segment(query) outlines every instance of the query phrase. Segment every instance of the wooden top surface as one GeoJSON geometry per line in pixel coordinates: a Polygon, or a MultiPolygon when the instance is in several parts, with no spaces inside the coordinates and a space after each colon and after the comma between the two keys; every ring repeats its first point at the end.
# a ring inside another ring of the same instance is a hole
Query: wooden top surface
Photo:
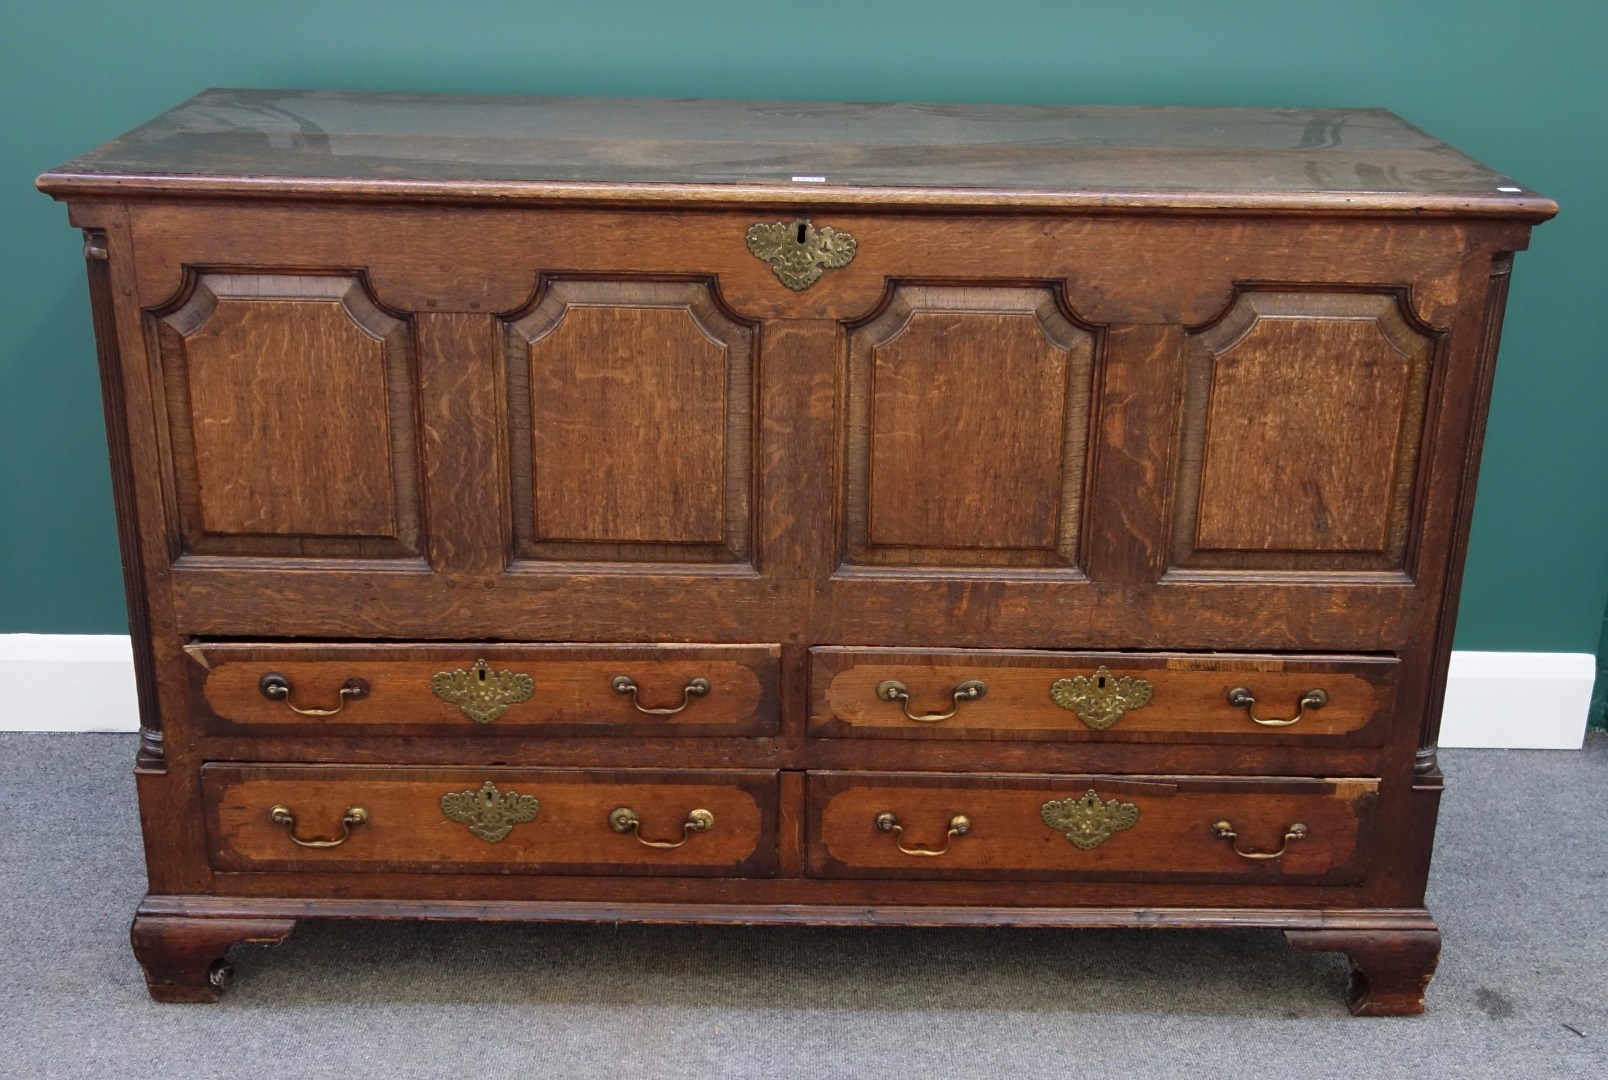
{"type": "Polygon", "coordinates": [[[972,207],[1211,209],[1302,212],[1480,214],[1539,220],[1557,211],[1553,202],[1489,169],[1384,110],[1103,107],[500,97],[213,89],[38,179],[41,189],[58,196],[147,193],[370,199],[742,204],[879,204],[972,207]]]}

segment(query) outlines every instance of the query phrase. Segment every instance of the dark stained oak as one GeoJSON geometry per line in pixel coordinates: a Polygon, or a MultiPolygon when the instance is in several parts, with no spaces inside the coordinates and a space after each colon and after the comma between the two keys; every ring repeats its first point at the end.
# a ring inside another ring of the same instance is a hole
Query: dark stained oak
{"type": "Polygon", "coordinates": [[[1550,203],[1384,110],[1083,107],[955,104],[520,98],[211,88],[135,131],[46,175],[52,193],[114,194],[127,187],[227,194],[256,192],[267,177],[279,193],[387,197],[597,195],[619,198],[776,197],[779,188],[816,200],[844,201],[864,189],[925,203],[936,189],[960,190],[967,203],[1057,201],[1093,206],[1215,207],[1234,195],[1259,194],[1272,203],[1364,213],[1380,205],[1390,209],[1544,217],[1554,210],[1550,203]],[[641,185],[686,184],[692,192],[654,192],[641,185]]]}
{"type": "Polygon", "coordinates": [[[885,565],[961,565],[1074,564],[1077,556],[1093,356],[1093,336],[1068,319],[1051,287],[1003,289],[898,286],[880,316],[850,332],[848,343],[844,511],[847,561],[885,565]]]}
{"type": "Polygon", "coordinates": [[[494,739],[531,730],[562,735],[762,735],[776,732],[779,648],[760,646],[598,646],[467,644],[461,646],[307,645],[222,643],[191,646],[202,723],[221,733],[264,731],[325,737],[335,734],[453,735],[494,739]],[[503,673],[531,680],[528,698],[501,702],[498,714],[474,711],[435,692],[435,676],[463,672],[466,680],[480,679],[484,660],[484,679],[495,688],[503,673]],[[290,690],[287,698],[265,696],[262,679],[278,675],[290,690]],[[618,692],[613,683],[623,675],[636,687],[635,695],[618,692]],[[360,681],[362,695],[343,700],[342,690],[360,681]],[[336,710],[333,715],[308,716],[292,709],[336,710]],[[703,693],[687,690],[701,679],[703,693]]]}
{"type": "Polygon", "coordinates": [[[1442,938],[1436,929],[1400,930],[1287,930],[1283,933],[1289,946],[1304,951],[1338,951],[1346,954],[1352,969],[1346,997],[1348,1008],[1358,1016],[1403,1016],[1423,1013],[1425,991],[1437,967],[1442,938]]]}
{"type": "Polygon", "coordinates": [[[414,363],[407,326],[374,306],[357,279],[336,275],[199,273],[184,303],[156,321],[167,394],[175,498],[179,505],[186,550],[195,553],[310,555],[337,554],[412,555],[418,544],[414,363]]]}
{"type": "Polygon", "coordinates": [[[925,739],[1006,738],[1125,740],[1133,736],[1175,742],[1199,739],[1253,743],[1303,741],[1361,734],[1365,743],[1382,743],[1398,665],[1392,659],[1160,655],[988,650],[956,652],[819,648],[812,650],[810,728],[814,736],[925,739]],[[1113,716],[1097,710],[1099,679],[1148,683],[1149,697],[1113,716]],[[1093,701],[1069,709],[1051,696],[1058,683],[1082,678],[1093,701]],[[891,679],[905,684],[911,696],[908,706],[879,696],[878,688],[891,679]],[[955,701],[954,690],[976,680],[984,684],[983,696],[955,701]],[[1320,708],[1301,709],[1301,698],[1316,688],[1328,697],[1320,708]],[[1236,687],[1246,689],[1255,701],[1252,707],[1236,706],[1227,697],[1236,687]],[[938,721],[912,719],[951,711],[954,716],[938,721]],[[1080,707],[1094,723],[1079,718],[1080,707]]]}
{"type": "Polygon", "coordinates": [[[1377,781],[1262,778],[1230,781],[1187,777],[999,776],[957,778],[930,774],[812,773],[809,778],[811,814],[808,829],[810,873],[830,877],[876,877],[1129,880],[1144,882],[1197,879],[1210,881],[1355,882],[1365,861],[1377,781]],[[1081,799],[1091,790],[1102,806],[1113,802],[1133,808],[1133,823],[1086,850],[1078,847],[1042,819],[1044,804],[1081,799]],[[877,828],[876,819],[884,813],[895,813],[904,831],[900,838],[877,828]],[[1213,835],[1213,825],[1228,820],[1238,837],[1232,841],[1213,835]],[[1235,844],[1256,855],[1285,851],[1280,858],[1245,859],[1233,850],[1235,844]],[[965,833],[945,838],[957,814],[969,822],[965,833]],[[1305,836],[1281,842],[1288,828],[1303,825],[1305,836]],[[900,846],[942,855],[908,855],[900,846]]]}
{"type": "Polygon", "coordinates": [[[549,284],[529,313],[507,324],[511,469],[517,553],[530,559],[638,559],[652,561],[729,561],[745,558],[749,552],[752,458],[753,332],[722,312],[707,282],[559,281],[549,284]]]}
{"type": "Polygon", "coordinates": [[[352,767],[232,766],[209,764],[202,775],[213,866],[221,870],[250,871],[308,869],[442,871],[466,869],[543,874],[707,874],[764,877],[774,871],[775,774],[620,770],[606,771],[413,769],[388,766],[352,767]],[[490,782],[497,798],[523,796],[534,801],[530,818],[516,823],[498,816],[467,823],[450,817],[442,803],[443,796],[480,793],[490,782]],[[610,814],[625,807],[638,814],[640,839],[661,844],[686,843],[676,847],[652,847],[609,826],[610,814]],[[700,809],[712,815],[706,832],[683,830],[689,814],[700,809]],[[290,809],[295,822],[282,825],[270,816],[277,805],[290,809]],[[475,825],[506,830],[497,840],[487,839],[471,831],[475,825]],[[355,806],[367,819],[343,829],[343,819],[355,806]],[[295,842],[297,838],[336,845],[310,848],[295,842]]]}
{"type": "Polygon", "coordinates": [[[1191,370],[1185,411],[1174,555],[1180,565],[1237,568],[1400,569],[1404,558],[1433,347],[1438,337],[1410,324],[1396,296],[1346,292],[1312,293],[1246,291],[1219,324],[1189,339],[1191,370]]]}
{"type": "Polygon", "coordinates": [[[84,234],[142,714],[136,773],[149,884],[132,944],[159,1001],[215,1001],[233,942],[280,940],[302,919],[364,917],[831,924],[1272,927],[1298,948],[1347,953],[1353,1010],[1369,1016],[1418,1012],[1440,948],[1424,898],[1442,782],[1434,749],[1483,429],[1513,254],[1557,206],[1381,110],[1123,108],[490,98],[211,89],[137,130],[38,179],[84,234]],[[749,229],[782,223],[782,235],[852,235],[854,253],[795,290],[748,243],[749,229]],[[1087,794],[1136,808],[1128,827],[1081,848],[1044,811],[1087,794]],[[496,840],[472,832],[464,808],[486,785],[537,801],[496,840]],[[1151,697],[1091,723],[1063,682],[1147,681],[1151,697]],[[481,671],[530,690],[478,716],[431,687],[481,671]],[[637,812],[636,833],[608,824],[623,806],[637,812]]]}

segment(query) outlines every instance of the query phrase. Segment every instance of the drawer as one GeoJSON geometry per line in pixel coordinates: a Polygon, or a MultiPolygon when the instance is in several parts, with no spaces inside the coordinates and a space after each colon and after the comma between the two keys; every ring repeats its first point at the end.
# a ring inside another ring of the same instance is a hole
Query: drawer
{"type": "Polygon", "coordinates": [[[206,765],[201,769],[211,865],[229,871],[368,870],[578,874],[767,876],[775,872],[777,779],[775,772],[433,768],[390,766],[206,765]]]}
{"type": "Polygon", "coordinates": [[[189,649],[208,728],[222,734],[251,730],[369,731],[395,735],[444,735],[485,734],[757,736],[776,733],[778,645],[395,645],[299,644],[198,644],[189,649]]]}
{"type": "Polygon", "coordinates": [[[1383,745],[1400,664],[1388,657],[1149,654],[1037,651],[933,651],[825,647],[812,650],[809,731],[815,737],[978,739],[1252,743],[1317,741],[1356,746],[1383,745]]]}
{"type": "Polygon", "coordinates": [[[1355,883],[1363,879],[1363,855],[1379,783],[1373,779],[1086,776],[963,776],[929,774],[818,772],[809,775],[808,859],[811,876],[855,878],[944,878],[1323,883],[1355,883]]]}

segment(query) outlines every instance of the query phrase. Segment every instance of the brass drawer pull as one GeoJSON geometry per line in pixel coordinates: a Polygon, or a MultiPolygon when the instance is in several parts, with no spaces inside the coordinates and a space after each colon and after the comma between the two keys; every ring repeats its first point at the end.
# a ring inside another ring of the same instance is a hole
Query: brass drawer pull
{"type": "Polygon", "coordinates": [[[683,826],[683,835],[681,840],[673,842],[647,840],[640,835],[641,820],[637,812],[630,807],[619,807],[610,812],[607,820],[611,829],[617,833],[631,833],[637,841],[645,846],[658,849],[676,849],[687,843],[693,833],[709,832],[714,823],[714,815],[709,810],[700,808],[689,812],[683,826]]]}
{"type": "Polygon", "coordinates": [[[1050,697],[1057,706],[1072,712],[1091,729],[1104,730],[1112,726],[1129,711],[1140,708],[1149,703],[1153,693],[1152,684],[1146,680],[1127,676],[1115,676],[1103,664],[1090,676],[1078,676],[1057,680],[1050,689],[1050,697]]]}
{"type": "Polygon", "coordinates": [[[642,706],[638,699],[638,686],[631,677],[623,674],[612,677],[610,685],[613,691],[617,694],[630,697],[632,705],[641,713],[657,716],[675,715],[686,709],[693,698],[707,696],[711,690],[711,683],[706,677],[693,677],[683,688],[683,698],[680,706],[672,707],[651,708],[642,706]]]}
{"type": "Polygon", "coordinates": [[[293,712],[303,716],[318,717],[332,716],[341,712],[349,700],[357,700],[368,696],[370,692],[369,684],[365,680],[355,677],[347,679],[338,692],[338,702],[334,708],[304,708],[296,706],[290,699],[292,688],[290,681],[282,674],[270,672],[264,675],[259,682],[259,690],[264,697],[284,704],[293,712]]]}
{"type": "Polygon", "coordinates": [[[806,219],[800,218],[790,222],[755,223],[746,231],[745,242],[749,251],[758,258],[769,263],[777,278],[787,287],[795,291],[807,289],[821,277],[825,269],[835,269],[848,265],[856,255],[857,241],[853,234],[827,226],[817,227],[806,219]]]}
{"type": "Polygon", "coordinates": [[[880,700],[901,703],[905,717],[910,720],[923,723],[934,723],[950,719],[957,714],[962,703],[982,698],[987,692],[987,684],[978,680],[969,680],[956,685],[951,694],[955,706],[947,712],[917,715],[911,713],[909,708],[910,694],[905,684],[896,680],[885,680],[876,687],[876,695],[880,700]]]}
{"type": "Polygon", "coordinates": [[[343,833],[339,838],[331,840],[304,840],[295,835],[295,819],[292,811],[286,806],[281,804],[271,807],[270,818],[274,823],[285,826],[287,834],[294,843],[302,847],[323,849],[340,846],[350,839],[353,828],[367,823],[369,819],[368,813],[362,806],[347,807],[342,818],[343,833]]]}
{"type": "Polygon", "coordinates": [[[502,715],[509,706],[531,699],[535,689],[534,681],[530,675],[507,670],[493,671],[486,660],[480,658],[471,668],[438,672],[432,676],[430,685],[433,694],[440,699],[459,708],[462,712],[477,723],[490,723],[502,715]]]}
{"type": "Polygon", "coordinates": [[[904,855],[916,857],[936,857],[946,854],[950,849],[954,838],[966,836],[971,831],[972,823],[966,815],[957,815],[951,818],[943,847],[939,849],[907,848],[900,843],[903,829],[894,813],[886,811],[876,815],[873,822],[879,831],[893,834],[896,848],[904,855]]]}
{"type": "Polygon", "coordinates": [[[1247,687],[1237,686],[1227,691],[1227,702],[1233,707],[1246,709],[1248,717],[1258,725],[1273,727],[1289,726],[1301,721],[1308,709],[1319,710],[1328,703],[1328,695],[1323,689],[1318,688],[1307,691],[1299,700],[1299,708],[1296,715],[1287,719],[1273,718],[1259,718],[1254,713],[1255,698],[1247,687]]]}
{"type": "Polygon", "coordinates": [[[1237,835],[1231,823],[1227,821],[1218,821],[1212,827],[1212,833],[1215,837],[1229,841],[1233,851],[1242,858],[1253,860],[1269,860],[1281,858],[1286,852],[1289,842],[1302,839],[1307,835],[1308,829],[1305,824],[1297,822],[1287,826],[1280,848],[1276,851],[1268,852],[1242,849],[1237,842],[1237,835]]]}

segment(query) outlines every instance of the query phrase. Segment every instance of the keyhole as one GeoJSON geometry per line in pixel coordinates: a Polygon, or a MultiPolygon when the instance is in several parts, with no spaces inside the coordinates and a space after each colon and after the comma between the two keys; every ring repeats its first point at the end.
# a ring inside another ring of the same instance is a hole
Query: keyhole
{"type": "Polygon", "coordinates": [[[1107,680],[1105,676],[1099,676],[1097,679],[1097,688],[1102,690],[1106,688],[1107,680]]]}
{"type": "Polygon", "coordinates": [[[806,235],[807,223],[800,221],[797,226],[797,243],[802,246],[806,241],[806,235]]]}
{"type": "Polygon", "coordinates": [[[482,682],[486,681],[488,673],[485,668],[479,668],[476,673],[478,680],[482,682]]]}

